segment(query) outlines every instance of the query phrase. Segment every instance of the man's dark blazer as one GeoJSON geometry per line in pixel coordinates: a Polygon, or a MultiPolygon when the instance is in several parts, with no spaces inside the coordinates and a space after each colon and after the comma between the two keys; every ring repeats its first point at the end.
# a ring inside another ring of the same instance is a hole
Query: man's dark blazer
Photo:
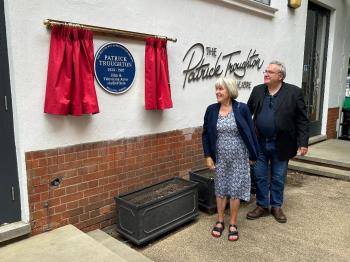
{"type": "MultiPolygon", "coordinates": [[[[276,107],[275,116],[276,138],[276,146],[278,155],[280,160],[288,160],[296,155],[298,147],[308,147],[309,131],[309,121],[307,115],[306,107],[301,89],[294,85],[283,82],[281,89],[279,92],[276,107]]],[[[262,108],[264,98],[267,91],[267,87],[264,83],[260,85],[255,86],[251,94],[247,104],[254,118],[254,123],[257,116],[262,108]]],[[[259,140],[259,130],[257,130],[257,135],[259,140]]]]}
{"type": "MultiPolygon", "coordinates": [[[[253,161],[257,161],[258,151],[259,145],[256,137],[253,123],[251,114],[247,105],[233,100],[232,105],[233,111],[239,133],[247,148],[249,153],[249,159],[253,161]]],[[[220,103],[216,103],[209,106],[206,111],[204,118],[204,123],[203,127],[202,140],[204,155],[206,157],[210,156],[213,160],[215,164],[216,160],[216,153],[217,131],[217,122],[219,114],[220,107],[220,103]]]]}

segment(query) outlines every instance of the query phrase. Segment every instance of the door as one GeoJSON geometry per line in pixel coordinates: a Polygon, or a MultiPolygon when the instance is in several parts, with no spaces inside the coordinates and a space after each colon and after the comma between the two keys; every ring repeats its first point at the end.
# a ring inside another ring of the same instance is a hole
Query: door
{"type": "Polygon", "coordinates": [[[308,7],[306,29],[305,44],[304,55],[303,72],[302,87],[307,108],[307,113],[310,120],[310,136],[313,136],[321,134],[323,99],[325,76],[327,57],[327,49],[329,25],[330,11],[315,4],[309,2],[308,7]]]}
{"type": "Polygon", "coordinates": [[[21,220],[20,211],[20,201],[18,181],[18,173],[14,138],[12,105],[9,72],[7,49],[6,34],[4,11],[4,1],[0,0],[0,146],[0,221],[0,225],[21,220]]]}

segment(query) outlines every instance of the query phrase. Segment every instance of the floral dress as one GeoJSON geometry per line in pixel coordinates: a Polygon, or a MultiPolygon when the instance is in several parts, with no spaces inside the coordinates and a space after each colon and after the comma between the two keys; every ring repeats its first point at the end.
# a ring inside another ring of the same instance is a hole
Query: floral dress
{"type": "Polygon", "coordinates": [[[249,160],[248,151],[239,133],[233,112],[230,112],[228,115],[224,116],[219,115],[217,123],[217,155],[215,183],[215,195],[222,198],[226,196],[231,198],[240,199],[246,201],[250,201],[250,186],[251,186],[249,170],[249,160]]]}

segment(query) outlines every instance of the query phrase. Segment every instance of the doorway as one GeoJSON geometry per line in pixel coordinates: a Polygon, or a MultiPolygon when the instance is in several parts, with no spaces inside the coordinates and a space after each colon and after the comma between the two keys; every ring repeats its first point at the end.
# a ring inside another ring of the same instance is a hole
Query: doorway
{"type": "Polygon", "coordinates": [[[18,180],[18,172],[16,154],[15,142],[14,138],[13,119],[11,92],[9,74],[8,55],[7,51],[6,32],[4,10],[4,1],[0,0],[0,83],[0,146],[0,222],[0,226],[4,224],[19,221],[21,220],[20,198],[18,180]]]}
{"type": "Polygon", "coordinates": [[[330,11],[309,1],[308,6],[306,29],[304,55],[302,85],[303,93],[307,108],[307,112],[310,122],[310,137],[321,134],[322,116],[323,105],[324,97],[323,98],[324,90],[325,77],[327,58],[327,52],[329,29],[330,11]]]}

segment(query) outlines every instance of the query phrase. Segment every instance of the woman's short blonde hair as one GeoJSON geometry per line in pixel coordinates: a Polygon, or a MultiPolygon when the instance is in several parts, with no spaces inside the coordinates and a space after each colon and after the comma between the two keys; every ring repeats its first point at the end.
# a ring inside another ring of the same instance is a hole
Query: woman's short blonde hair
{"type": "Polygon", "coordinates": [[[218,78],[215,84],[215,88],[219,87],[220,86],[224,87],[227,89],[229,94],[232,99],[236,99],[238,96],[238,92],[237,83],[234,79],[230,78],[218,78]]]}

